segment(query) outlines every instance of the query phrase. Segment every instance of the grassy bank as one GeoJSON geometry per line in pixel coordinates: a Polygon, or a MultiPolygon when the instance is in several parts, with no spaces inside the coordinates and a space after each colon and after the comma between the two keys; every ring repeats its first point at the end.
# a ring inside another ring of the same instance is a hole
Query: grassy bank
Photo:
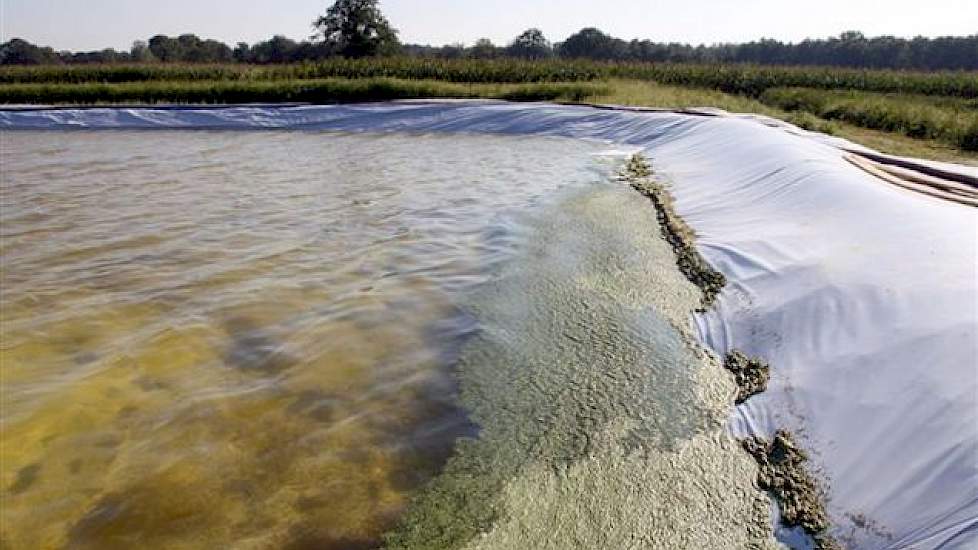
{"type": "Polygon", "coordinates": [[[264,81],[153,81],[120,83],[42,84],[16,84],[0,86],[0,104],[93,104],[136,103],[217,104],[263,102],[296,102],[325,103],[425,98],[488,98],[521,101],[580,101],[586,98],[608,93],[608,85],[580,82],[557,82],[518,84],[465,84],[428,80],[409,80],[385,78],[351,79],[333,78],[327,79],[264,81]]]}
{"type": "Polygon", "coordinates": [[[789,67],[742,65],[629,64],[610,66],[610,76],[653,81],[662,84],[713,89],[732,94],[758,97],[770,88],[799,87],[818,89],[839,89],[894,93],[904,93],[971,98],[978,98],[978,74],[971,72],[918,72],[868,69],[846,69],[834,67],[789,67]]]}
{"type": "Polygon", "coordinates": [[[680,108],[710,106],[719,108],[732,112],[755,113],[781,119],[806,129],[839,136],[883,152],[899,155],[976,165],[978,161],[978,154],[960,149],[949,143],[934,139],[912,138],[902,134],[880,130],[863,128],[843,120],[827,120],[805,111],[789,111],[765,104],[758,99],[728,94],[713,90],[662,85],[632,80],[611,80],[609,84],[609,93],[586,97],[587,102],[667,108],[680,108]]]}
{"type": "Polygon", "coordinates": [[[805,112],[827,120],[841,120],[861,127],[899,133],[914,138],[940,140],[966,151],[978,151],[978,109],[968,101],[935,101],[931,98],[905,95],[901,96],[873,93],[817,90],[801,88],[775,88],[765,92],[760,98],[763,103],[790,112],[805,112]]]}

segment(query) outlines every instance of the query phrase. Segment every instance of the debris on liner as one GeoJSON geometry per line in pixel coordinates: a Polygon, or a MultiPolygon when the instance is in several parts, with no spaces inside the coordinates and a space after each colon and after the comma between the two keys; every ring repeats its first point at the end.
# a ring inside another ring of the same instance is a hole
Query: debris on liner
{"type": "Polygon", "coordinates": [[[824,504],[825,500],[825,493],[805,467],[808,457],[804,451],[795,443],[790,433],[782,430],[777,432],[771,441],[756,437],[747,438],[742,441],[743,448],[754,457],[759,466],[758,481],[760,488],[769,492],[778,503],[781,513],[782,523],[789,527],[799,526],[813,538],[816,550],[838,550],[842,547],[826,532],[829,526],[824,504]]]}
{"type": "Polygon", "coordinates": [[[725,356],[724,367],[734,375],[738,390],[735,403],[739,405],[752,396],[765,390],[770,377],[770,369],[768,364],[759,358],[752,358],[738,350],[732,350],[725,356]]]}

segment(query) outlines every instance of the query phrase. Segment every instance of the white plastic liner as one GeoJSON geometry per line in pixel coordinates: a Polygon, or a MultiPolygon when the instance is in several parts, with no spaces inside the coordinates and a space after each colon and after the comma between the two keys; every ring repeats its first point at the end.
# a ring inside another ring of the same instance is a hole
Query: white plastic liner
{"type": "MultiPolygon", "coordinates": [[[[703,341],[720,355],[735,347],[770,360],[773,375],[768,391],[737,407],[730,424],[735,435],[768,435],[780,427],[794,430],[811,454],[815,471],[827,482],[834,533],[848,546],[863,548],[978,548],[978,210],[889,185],[842,160],[843,149],[865,150],[845,140],[810,133],[760,116],[701,116],[664,112],[638,112],[574,106],[445,101],[327,106],[192,108],[71,109],[0,111],[0,129],[142,128],[149,129],[274,129],[433,132],[475,132],[548,135],[601,140],[646,152],[659,176],[671,184],[678,211],[698,234],[701,253],[729,279],[714,309],[695,319],[703,341]]],[[[978,169],[942,163],[929,164],[975,178],[978,169]]]]}

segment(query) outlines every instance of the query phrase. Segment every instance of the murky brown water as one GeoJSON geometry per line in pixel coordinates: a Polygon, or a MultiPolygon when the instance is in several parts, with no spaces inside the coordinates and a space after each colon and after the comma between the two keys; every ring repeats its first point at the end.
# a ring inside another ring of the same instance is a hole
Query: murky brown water
{"type": "Polygon", "coordinates": [[[605,169],[592,159],[599,146],[564,140],[470,136],[349,135],[316,133],[117,132],[2,133],[2,201],[0,359],[2,409],[0,538],[9,547],[370,548],[398,517],[411,493],[439,470],[457,437],[473,430],[456,404],[451,369],[458,347],[478,326],[453,304],[520,246],[524,234],[509,224],[506,212],[523,209],[558,186],[600,180],[605,169]]]}

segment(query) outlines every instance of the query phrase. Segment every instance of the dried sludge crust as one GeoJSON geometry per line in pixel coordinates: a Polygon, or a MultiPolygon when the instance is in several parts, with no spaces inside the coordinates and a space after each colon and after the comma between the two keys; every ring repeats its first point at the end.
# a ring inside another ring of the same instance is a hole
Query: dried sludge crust
{"type": "Polygon", "coordinates": [[[763,489],[769,492],[778,503],[783,524],[789,527],[799,526],[813,538],[816,550],[840,550],[842,546],[827,533],[829,523],[825,509],[825,495],[817,480],[806,470],[807,455],[795,442],[791,434],[783,430],[777,432],[771,440],[755,437],[745,439],[741,442],[744,449],[754,457],[759,466],[758,484],[763,489]]]}
{"type": "Polygon", "coordinates": [[[738,350],[730,350],[724,360],[724,367],[734,375],[738,390],[735,400],[736,405],[742,403],[750,397],[766,390],[770,375],[770,366],[760,358],[750,357],[738,350]]]}

